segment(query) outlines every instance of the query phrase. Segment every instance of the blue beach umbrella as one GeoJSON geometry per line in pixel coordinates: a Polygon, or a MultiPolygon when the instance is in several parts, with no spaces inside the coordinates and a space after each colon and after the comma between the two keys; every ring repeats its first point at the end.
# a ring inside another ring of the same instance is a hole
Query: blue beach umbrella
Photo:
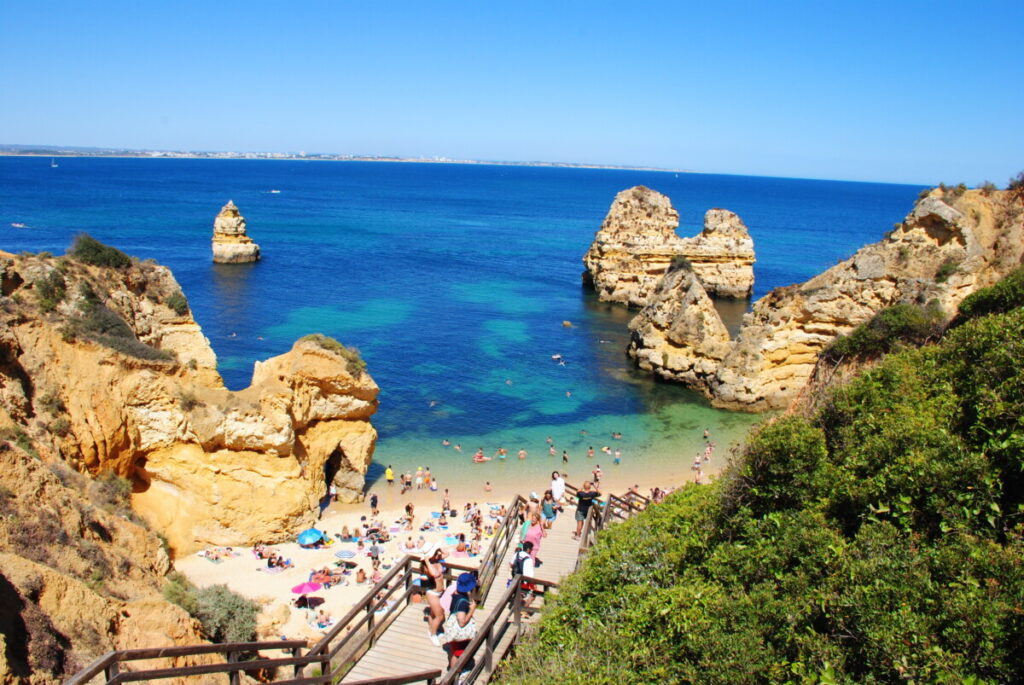
{"type": "Polygon", "coordinates": [[[300,545],[305,545],[314,544],[323,539],[323,533],[315,528],[311,528],[304,531],[299,534],[297,540],[300,545]]]}

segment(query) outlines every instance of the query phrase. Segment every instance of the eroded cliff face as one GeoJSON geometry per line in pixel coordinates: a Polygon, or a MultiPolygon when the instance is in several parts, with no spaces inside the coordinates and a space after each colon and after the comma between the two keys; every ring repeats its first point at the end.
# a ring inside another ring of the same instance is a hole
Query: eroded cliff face
{"type": "MultiPolygon", "coordinates": [[[[130,513],[125,495],[108,482],[94,481],[74,471],[42,444],[35,443],[20,431],[13,440],[10,428],[0,442],[0,683],[59,683],[108,650],[147,647],[156,644],[194,645],[204,642],[199,624],[180,608],[163,600],[160,594],[170,563],[158,537],[130,513]]],[[[206,656],[178,659],[176,665],[211,662],[206,656]]]]}
{"type": "Polygon", "coordinates": [[[629,352],[643,366],[664,377],[685,382],[708,396],[716,406],[754,411],[785,407],[806,383],[822,350],[837,336],[846,334],[884,308],[902,302],[925,304],[934,301],[952,316],[961,300],[975,290],[991,285],[1024,261],[1024,231],[1020,201],[1006,192],[968,191],[962,194],[937,189],[919,201],[910,213],[883,241],[862,248],[853,256],[804,283],[773,290],[754,304],[752,313],[747,314],[736,340],[730,341],[723,355],[720,335],[721,321],[679,276],[674,287],[667,285],[630,325],[633,332],[629,352]],[[697,329],[710,324],[712,335],[701,337],[697,329]],[[680,313],[693,306],[702,314],[687,317],[680,313]]]}
{"type": "Polygon", "coordinates": [[[223,206],[214,221],[214,231],[212,240],[213,262],[218,263],[245,263],[258,261],[260,257],[260,248],[246,233],[246,222],[233,202],[229,200],[227,204],[223,206]]]}
{"type": "Polygon", "coordinates": [[[706,212],[703,231],[697,236],[683,239],[676,234],[680,218],[667,197],[642,185],[619,192],[583,260],[585,265],[584,281],[594,287],[601,300],[618,302],[635,307],[642,307],[649,303],[671,265],[688,263],[708,293],[719,296],[741,298],[748,297],[752,291],[754,254],[753,242],[740,218],[729,210],[713,209],[706,212]]]}
{"type": "Polygon", "coordinates": [[[93,267],[73,260],[7,256],[0,265],[5,296],[0,301],[0,343],[4,358],[0,370],[0,414],[77,471],[94,475],[111,471],[133,482],[132,507],[166,537],[173,550],[185,553],[210,544],[240,544],[285,538],[316,520],[318,503],[333,477],[343,499],[361,498],[362,479],[372,455],[377,434],[368,420],[377,407],[377,386],[360,365],[315,341],[298,341],[290,352],[257,365],[251,387],[238,392],[227,391],[216,371],[214,354],[180,297],[180,289],[167,269],[144,263],[121,269],[93,267]]]}

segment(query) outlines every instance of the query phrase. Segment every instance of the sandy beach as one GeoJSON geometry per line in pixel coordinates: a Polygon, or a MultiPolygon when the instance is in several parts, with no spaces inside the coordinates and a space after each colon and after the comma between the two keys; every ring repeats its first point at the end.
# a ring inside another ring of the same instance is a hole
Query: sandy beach
{"type": "MultiPolygon", "coordinates": [[[[485,523],[495,523],[486,515],[491,505],[508,505],[517,493],[528,497],[532,491],[542,495],[550,484],[550,472],[560,465],[560,458],[545,455],[532,458],[544,464],[543,473],[537,473],[537,463],[515,478],[513,469],[522,464],[514,452],[503,461],[472,464],[473,449],[459,456],[473,477],[454,478],[448,485],[451,504],[460,514],[449,518],[447,530],[419,531],[425,521],[437,522],[446,483],[442,481],[437,491],[414,488],[402,495],[398,480],[390,486],[382,477],[368,489],[366,502],[353,504],[331,503],[316,527],[329,535],[333,543],[320,549],[304,549],[294,541],[270,545],[283,557],[292,561],[293,567],[271,573],[249,547],[233,548],[231,553],[214,562],[198,553],[175,560],[174,566],[199,587],[221,584],[261,604],[259,635],[260,639],[293,638],[318,639],[325,632],[315,625],[313,612],[295,607],[292,588],[309,580],[313,569],[334,568],[339,559],[336,554],[344,550],[352,553],[351,561],[357,565],[342,584],[308,594],[325,600],[321,607],[335,620],[342,618],[373,586],[369,543],[361,550],[356,542],[340,542],[335,538],[345,527],[352,531],[371,520],[370,495],[378,494],[379,519],[388,527],[391,540],[382,544],[381,565],[389,567],[408,553],[402,546],[411,537],[414,546],[440,543],[449,550],[449,560],[466,565],[475,565],[477,557],[457,556],[453,537],[463,532],[471,540],[470,525],[461,520],[466,503],[478,504],[485,513],[485,523]],[[409,502],[415,507],[414,528],[409,533],[399,523],[409,502]],[[367,572],[367,583],[356,584],[357,569],[367,572]],[[489,479],[493,488],[488,492],[483,487],[489,479]]],[[[692,460],[680,460],[677,468],[644,469],[640,463],[613,467],[611,455],[597,453],[594,458],[582,458],[568,471],[568,483],[578,485],[590,477],[590,470],[606,456],[601,491],[620,493],[637,483],[645,495],[652,487],[673,488],[693,482],[692,460]]],[[[705,482],[719,470],[725,459],[719,456],[706,463],[703,473],[705,482]]],[[[490,543],[489,535],[480,543],[484,551],[490,543]]]]}

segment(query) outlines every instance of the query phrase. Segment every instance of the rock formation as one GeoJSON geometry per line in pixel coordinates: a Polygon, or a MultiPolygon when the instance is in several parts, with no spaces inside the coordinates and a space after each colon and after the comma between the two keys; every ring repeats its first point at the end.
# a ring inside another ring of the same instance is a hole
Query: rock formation
{"type": "Polygon", "coordinates": [[[360,499],[364,475],[373,452],[377,434],[368,420],[377,408],[377,386],[352,351],[323,337],[299,340],[290,352],[257,365],[251,386],[239,392],[228,392],[215,368],[215,356],[191,316],[170,270],[143,262],[123,269],[92,267],[69,258],[9,257],[0,261],[5,289],[0,326],[0,347],[6,363],[0,366],[0,415],[50,446],[49,450],[78,471],[95,475],[111,471],[133,482],[132,507],[164,535],[174,551],[187,552],[209,544],[241,544],[282,539],[313,523],[330,478],[338,485],[340,499],[360,499]],[[52,303],[52,283],[61,283],[59,301],[52,303]]]}
{"type": "MultiPolygon", "coordinates": [[[[182,609],[161,599],[160,591],[170,563],[158,537],[133,518],[123,495],[104,481],[93,481],[69,469],[60,459],[46,453],[46,445],[34,443],[24,432],[8,429],[0,445],[0,683],[59,683],[108,650],[147,647],[157,644],[190,645],[204,643],[199,624],[182,609]]],[[[212,662],[205,656],[177,660],[176,665],[212,662]]]]}
{"type": "Polygon", "coordinates": [[[246,222],[233,202],[229,201],[220,211],[214,221],[214,230],[212,242],[213,258],[214,263],[245,263],[257,261],[260,257],[260,248],[246,233],[246,222]]]}
{"type": "Polygon", "coordinates": [[[1024,213],[1018,200],[1006,192],[936,190],[919,200],[908,216],[882,241],[862,248],[853,256],[804,283],[773,290],[754,304],[752,312],[746,315],[738,337],[723,348],[722,322],[683,269],[670,274],[649,305],[631,322],[632,339],[628,350],[642,368],[696,388],[721,407],[756,411],[786,406],[810,377],[820,352],[836,337],[848,333],[882,309],[901,302],[936,303],[952,316],[960,300],[979,288],[989,286],[1024,261],[1024,213]]]}
{"type": "Polygon", "coordinates": [[[619,192],[583,260],[586,267],[583,280],[595,288],[601,300],[618,302],[639,308],[646,305],[671,265],[688,262],[708,293],[726,297],[748,298],[752,290],[754,253],[752,240],[738,216],[726,210],[713,209],[706,212],[703,232],[695,237],[683,239],[676,234],[680,217],[666,196],[641,185],[619,192]]]}

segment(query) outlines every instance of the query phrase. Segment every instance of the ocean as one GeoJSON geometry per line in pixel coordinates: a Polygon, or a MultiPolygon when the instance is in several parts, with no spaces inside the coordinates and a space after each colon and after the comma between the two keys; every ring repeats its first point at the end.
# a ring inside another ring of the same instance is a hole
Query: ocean
{"type": "Polygon", "coordinates": [[[755,299],[775,287],[803,281],[879,238],[910,210],[920,186],[625,170],[415,163],[81,158],[57,159],[0,157],[0,245],[4,250],[63,253],[77,233],[85,232],[142,259],[152,258],[172,268],[215,351],[226,385],[234,390],[248,386],[254,361],[283,353],[302,335],[319,331],[360,349],[380,389],[380,409],[373,421],[381,435],[369,481],[378,479],[386,463],[400,471],[428,465],[445,485],[538,483],[562,460],[548,456],[549,435],[558,455],[567,450],[571,480],[581,480],[596,461],[615,484],[656,481],[667,485],[689,477],[689,465],[707,427],[717,445],[713,466],[721,466],[729,445],[738,442],[758,417],[716,410],[696,394],[637,372],[624,354],[631,311],[599,301],[581,286],[582,258],[617,191],[642,183],[668,195],[681,216],[681,236],[696,235],[707,208],[724,207],[740,214],[756,243],[755,299]],[[210,248],[213,218],[230,198],[238,205],[264,258],[254,265],[213,265],[210,248]],[[502,445],[511,453],[505,463],[471,464],[470,457],[479,446],[490,456],[502,445]],[[599,450],[605,445],[622,450],[621,467],[599,450]],[[441,445],[443,439],[462,446],[462,453],[441,445]],[[521,446],[530,454],[523,462],[514,457],[521,446]],[[584,453],[591,444],[598,453],[592,461],[584,453]],[[557,353],[567,361],[563,367],[550,359],[557,353]]]}

